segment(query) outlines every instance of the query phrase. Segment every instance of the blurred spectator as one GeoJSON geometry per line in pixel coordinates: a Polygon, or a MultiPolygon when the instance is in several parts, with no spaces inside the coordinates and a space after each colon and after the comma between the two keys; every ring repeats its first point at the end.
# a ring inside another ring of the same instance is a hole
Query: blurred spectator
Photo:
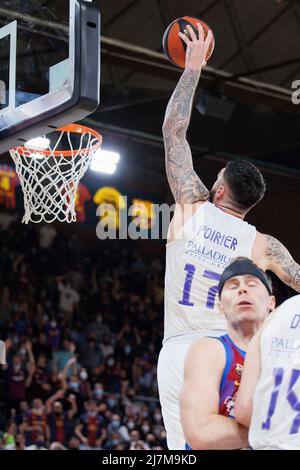
{"type": "Polygon", "coordinates": [[[70,440],[69,439],[68,448],[70,450],[80,450],[80,441],[76,436],[72,436],[70,440]]]}
{"type": "Polygon", "coordinates": [[[52,318],[45,326],[45,333],[47,337],[48,341],[48,344],[53,351],[57,351],[59,348],[60,344],[61,332],[61,328],[56,319],[52,318]]]}
{"type": "Polygon", "coordinates": [[[18,450],[25,450],[26,446],[26,443],[24,434],[20,433],[16,435],[15,445],[15,449],[18,450]]]}
{"type": "Polygon", "coordinates": [[[44,354],[40,354],[37,359],[34,372],[33,372],[30,386],[28,388],[28,397],[31,399],[35,397],[41,397],[44,401],[48,397],[51,392],[51,377],[49,372],[47,369],[47,358],[44,354]]]}
{"type": "Polygon", "coordinates": [[[40,248],[44,249],[48,249],[52,246],[57,234],[57,232],[53,225],[48,224],[44,224],[39,230],[39,244],[40,248]]]}
{"type": "Polygon", "coordinates": [[[18,409],[20,401],[26,400],[26,392],[32,381],[33,375],[35,371],[35,364],[34,360],[32,356],[30,356],[30,360],[27,369],[23,368],[21,358],[15,354],[12,359],[12,364],[8,367],[7,374],[8,395],[9,399],[9,404],[10,408],[14,408],[18,409]]]}
{"type": "Polygon", "coordinates": [[[49,447],[49,450],[67,450],[65,446],[64,446],[59,442],[52,442],[49,447]]]}
{"type": "Polygon", "coordinates": [[[75,395],[70,395],[67,399],[70,405],[68,410],[64,412],[63,403],[58,399],[63,399],[65,396],[65,389],[60,389],[54,394],[46,400],[46,412],[48,416],[48,420],[50,432],[50,440],[58,442],[66,446],[74,432],[75,427],[76,423],[75,416],[78,410],[75,395]]]}
{"type": "Polygon", "coordinates": [[[35,398],[32,403],[32,408],[28,410],[26,417],[23,424],[23,430],[26,437],[26,442],[29,442],[29,444],[34,444],[38,446],[41,441],[43,441],[42,447],[46,441],[49,441],[50,435],[47,416],[44,405],[41,399],[35,398]],[[42,435],[43,439],[41,439],[40,439],[42,435]]]}
{"type": "MultiPolygon", "coordinates": [[[[69,340],[65,339],[63,342],[62,348],[58,351],[53,353],[55,370],[56,368],[57,372],[59,372],[63,371],[69,360],[73,358],[76,350],[76,346],[71,342],[69,340]]],[[[67,376],[71,376],[71,370],[69,370],[67,374],[67,376]]]]}
{"type": "Polygon", "coordinates": [[[45,438],[44,434],[40,433],[38,433],[35,438],[32,439],[33,443],[26,447],[25,446],[25,450],[47,450],[45,438]]]}
{"type": "Polygon", "coordinates": [[[76,436],[78,437],[83,445],[87,447],[94,447],[101,448],[103,441],[106,437],[106,431],[104,425],[105,423],[103,418],[98,412],[98,407],[96,401],[90,399],[86,404],[86,413],[80,416],[79,420],[79,424],[76,426],[75,431],[76,436]]]}
{"type": "Polygon", "coordinates": [[[57,285],[59,293],[59,308],[63,316],[63,323],[68,324],[72,318],[80,300],[80,296],[72,287],[70,283],[66,278],[66,276],[57,277],[57,285]]]}

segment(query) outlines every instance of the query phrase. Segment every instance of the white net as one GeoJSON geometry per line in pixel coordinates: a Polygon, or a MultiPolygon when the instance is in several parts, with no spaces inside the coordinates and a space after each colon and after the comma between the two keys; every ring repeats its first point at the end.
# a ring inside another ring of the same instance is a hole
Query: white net
{"type": "Polygon", "coordinates": [[[47,149],[24,145],[11,150],[10,154],[14,161],[23,192],[25,213],[22,222],[26,224],[30,222],[38,223],[43,221],[49,223],[57,221],[70,223],[76,221],[76,209],[75,204],[79,182],[89,167],[94,154],[101,144],[101,136],[93,130],[82,126],[71,125],[60,129],[58,137],[49,134],[50,139],[43,138],[47,143],[47,149]]]}

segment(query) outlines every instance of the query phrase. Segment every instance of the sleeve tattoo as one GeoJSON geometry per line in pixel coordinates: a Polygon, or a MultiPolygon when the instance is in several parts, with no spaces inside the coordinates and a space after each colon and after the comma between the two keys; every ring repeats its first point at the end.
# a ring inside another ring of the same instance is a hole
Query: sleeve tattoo
{"type": "Polygon", "coordinates": [[[209,192],[194,170],[190,147],[186,139],[186,133],[189,124],[194,94],[199,80],[200,72],[192,70],[186,69],[183,74],[169,102],[166,112],[163,128],[163,132],[165,148],[167,178],[172,192],[176,202],[185,203],[192,203],[209,198],[209,192]]]}
{"type": "Polygon", "coordinates": [[[289,252],[282,243],[272,236],[266,235],[267,240],[266,255],[269,261],[271,266],[274,265],[274,272],[278,272],[277,271],[279,267],[279,271],[283,271],[283,275],[281,277],[278,271],[280,279],[298,292],[300,292],[300,265],[294,260],[289,252]]]}

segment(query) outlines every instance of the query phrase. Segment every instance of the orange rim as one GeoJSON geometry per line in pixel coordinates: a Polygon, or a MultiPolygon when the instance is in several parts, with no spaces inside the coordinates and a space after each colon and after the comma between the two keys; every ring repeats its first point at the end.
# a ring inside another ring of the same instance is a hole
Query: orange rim
{"type": "MultiPolygon", "coordinates": [[[[96,143],[88,147],[80,149],[80,151],[88,151],[88,154],[97,150],[100,146],[102,142],[102,137],[100,133],[93,129],[86,126],[81,125],[77,124],[70,124],[54,130],[60,132],[69,132],[82,135],[88,133],[97,139],[96,143]]],[[[57,156],[72,157],[74,152],[76,152],[76,149],[72,150],[59,150],[51,151],[43,149],[39,149],[23,145],[15,148],[14,150],[24,155],[28,155],[36,153],[40,153],[46,156],[57,156]]]]}

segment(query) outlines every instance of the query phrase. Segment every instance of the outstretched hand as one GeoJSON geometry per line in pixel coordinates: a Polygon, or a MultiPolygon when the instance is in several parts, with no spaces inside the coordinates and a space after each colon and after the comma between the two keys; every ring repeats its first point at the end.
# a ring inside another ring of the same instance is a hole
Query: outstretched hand
{"type": "Polygon", "coordinates": [[[201,70],[206,64],[206,58],[209,47],[213,38],[211,30],[208,30],[208,33],[206,39],[204,39],[204,31],[203,27],[201,23],[197,23],[198,37],[192,27],[189,25],[186,26],[186,34],[180,32],[179,36],[186,45],[186,58],[185,67],[190,69],[197,70],[201,70]]]}

